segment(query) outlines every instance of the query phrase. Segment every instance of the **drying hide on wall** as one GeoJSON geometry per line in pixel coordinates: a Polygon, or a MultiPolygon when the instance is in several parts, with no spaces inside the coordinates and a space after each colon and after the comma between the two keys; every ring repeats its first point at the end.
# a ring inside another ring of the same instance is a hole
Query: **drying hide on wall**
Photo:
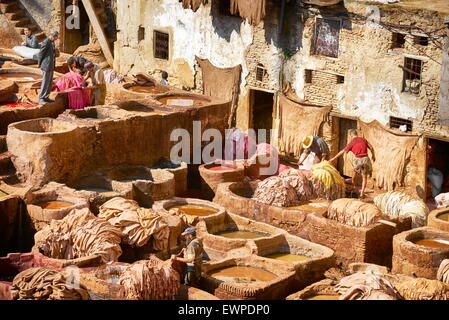
{"type": "Polygon", "coordinates": [[[120,277],[119,282],[125,289],[125,295],[127,299],[136,300],[173,300],[175,296],[179,293],[180,287],[180,276],[176,270],[172,268],[172,266],[167,263],[158,264],[153,260],[142,260],[134,263],[123,272],[120,277]]]}
{"type": "Polygon", "coordinates": [[[253,199],[257,202],[270,205],[283,207],[287,207],[292,206],[298,203],[298,198],[295,189],[285,180],[277,176],[274,176],[261,181],[258,185],[254,193],[253,199]]]}
{"type": "Polygon", "coordinates": [[[449,299],[449,285],[443,283],[437,280],[432,280],[421,278],[417,278],[402,282],[396,286],[397,290],[405,300],[445,300],[449,299]]]}
{"type": "Polygon", "coordinates": [[[370,143],[373,147],[376,155],[376,160],[373,164],[373,178],[375,179],[377,187],[386,189],[388,191],[394,190],[398,186],[403,186],[403,179],[405,166],[411,155],[413,149],[418,141],[418,136],[402,133],[395,133],[381,125],[378,121],[375,120],[369,123],[360,122],[363,135],[370,143]]]}
{"type": "Polygon", "coordinates": [[[374,203],[383,213],[393,217],[411,217],[412,221],[412,228],[416,228],[420,227],[425,226],[427,221],[427,217],[429,213],[429,209],[423,201],[415,199],[409,195],[399,192],[391,191],[379,195],[374,198],[374,203]]]}
{"type": "Polygon", "coordinates": [[[12,284],[11,293],[13,300],[89,300],[90,297],[87,291],[81,284],[79,289],[67,287],[67,277],[61,272],[45,268],[31,268],[17,274],[14,279],[12,284]]]}
{"type": "Polygon", "coordinates": [[[100,255],[104,264],[113,261],[117,261],[122,252],[120,245],[122,234],[120,230],[104,220],[96,217],[87,209],[82,209],[73,211],[61,220],[52,220],[50,224],[40,231],[35,234],[35,247],[46,256],[57,259],[72,259],[94,255],[100,255]]]}
{"type": "Polygon", "coordinates": [[[399,300],[400,296],[398,292],[394,287],[392,283],[381,274],[375,273],[372,271],[367,271],[363,272],[358,272],[341,279],[335,288],[340,295],[340,300],[399,300]]]}
{"type": "Polygon", "coordinates": [[[437,280],[438,280],[445,283],[449,285],[449,259],[446,259],[441,262],[441,263],[437,273],[437,280]]]}
{"type": "Polygon", "coordinates": [[[195,12],[198,10],[201,5],[201,4],[206,5],[208,2],[208,0],[182,0],[183,8],[186,9],[190,9],[195,12]]]}
{"type": "Polygon", "coordinates": [[[327,218],[334,220],[347,225],[358,227],[363,227],[371,225],[377,222],[382,217],[382,213],[375,205],[357,200],[353,199],[343,198],[344,199],[339,199],[332,202],[328,209],[327,218]]]}
{"type": "Polygon", "coordinates": [[[240,88],[240,80],[242,68],[241,65],[229,68],[220,68],[216,67],[207,59],[202,59],[196,56],[196,59],[202,71],[203,95],[210,96],[227,102],[231,100],[231,113],[229,121],[229,127],[232,127],[232,119],[235,115],[237,107],[240,88]]]}
{"type": "Polygon", "coordinates": [[[305,104],[300,104],[299,101],[294,101],[288,98],[284,95],[280,95],[281,123],[280,134],[279,151],[286,153],[293,153],[297,156],[299,156],[302,150],[301,143],[304,136],[313,135],[318,135],[321,125],[326,119],[332,107],[326,107],[308,106],[305,104]]]}
{"type": "Polygon", "coordinates": [[[239,14],[242,18],[247,20],[251,25],[256,26],[265,18],[266,12],[266,0],[230,0],[230,8],[231,14],[239,14]]]}
{"type": "Polygon", "coordinates": [[[103,204],[99,209],[99,213],[98,217],[106,220],[114,226],[120,229],[125,236],[123,242],[131,246],[142,247],[153,237],[153,248],[158,251],[165,250],[168,246],[168,241],[170,232],[168,227],[159,213],[151,209],[141,208],[136,201],[122,198],[116,197],[103,204]]]}

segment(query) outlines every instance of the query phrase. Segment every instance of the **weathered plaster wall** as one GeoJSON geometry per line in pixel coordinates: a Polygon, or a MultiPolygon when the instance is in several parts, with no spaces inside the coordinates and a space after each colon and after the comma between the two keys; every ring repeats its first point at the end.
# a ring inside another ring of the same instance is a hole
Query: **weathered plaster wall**
{"type": "MultiPolygon", "coordinates": [[[[295,55],[287,63],[285,75],[286,79],[291,82],[299,97],[317,103],[325,104],[330,103],[334,106],[334,111],[347,116],[358,117],[363,121],[369,122],[375,119],[384,124],[388,123],[390,116],[405,118],[420,122],[436,116],[430,114],[437,110],[441,56],[441,50],[431,44],[427,46],[412,45],[413,39],[408,35],[404,49],[391,49],[392,33],[376,24],[359,22],[347,19],[342,20],[342,28],[340,33],[339,58],[324,57],[311,54],[315,20],[314,15],[308,15],[304,27],[303,45],[295,55]],[[419,95],[402,92],[403,78],[403,71],[399,66],[404,64],[404,57],[418,58],[424,61],[422,76],[422,87],[419,95]],[[314,87],[304,81],[306,69],[321,71],[323,75],[341,75],[345,77],[343,84],[332,83],[332,77],[320,77],[322,83],[314,87]]],[[[383,19],[391,23],[410,24],[412,21],[426,29],[435,29],[443,24],[439,18],[426,15],[394,14],[390,12],[383,19]]],[[[350,12],[366,16],[366,7],[358,4],[348,3],[345,8],[350,12]]],[[[321,11],[323,16],[332,16],[332,12],[321,11]]]]}
{"type": "Polygon", "coordinates": [[[261,87],[265,89],[274,91],[278,89],[281,52],[276,45],[277,41],[277,19],[276,10],[272,10],[269,18],[258,26],[253,27],[238,17],[232,17],[219,14],[218,3],[214,1],[205,6],[201,6],[196,13],[182,8],[182,4],[175,0],[163,0],[138,1],[124,0],[117,2],[117,20],[118,38],[115,48],[115,68],[120,72],[126,74],[141,72],[149,72],[159,78],[162,70],[169,72],[169,80],[171,84],[192,91],[201,92],[201,71],[195,62],[195,56],[209,59],[215,66],[225,68],[241,64],[242,68],[241,94],[239,101],[237,125],[246,129],[249,125],[248,86],[261,87]],[[154,59],[153,46],[153,34],[154,30],[165,32],[170,35],[170,55],[169,60],[154,59]],[[267,70],[267,79],[262,83],[255,83],[255,69],[258,63],[262,63],[267,70]],[[138,41],[138,35],[139,26],[145,28],[145,39],[138,41]]]}
{"type": "Polygon", "coordinates": [[[14,27],[11,25],[9,21],[4,14],[0,14],[0,47],[7,48],[11,48],[17,45],[20,45],[23,41],[22,37],[16,32],[14,27]]]}
{"type": "Polygon", "coordinates": [[[52,15],[53,3],[56,1],[50,0],[18,0],[27,11],[30,16],[31,16],[41,29],[47,32],[52,19],[52,15]]]}
{"type": "MultiPolygon", "coordinates": [[[[439,119],[438,123],[442,125],[449,126],[449,53],[448,55],[449,47],[449,39],[446,37],[445,42],[443,53],[443,60],[441,81],[440,94],[439,119]]],[[[448,34],[449,37],[449,31],[448,34]]]]}

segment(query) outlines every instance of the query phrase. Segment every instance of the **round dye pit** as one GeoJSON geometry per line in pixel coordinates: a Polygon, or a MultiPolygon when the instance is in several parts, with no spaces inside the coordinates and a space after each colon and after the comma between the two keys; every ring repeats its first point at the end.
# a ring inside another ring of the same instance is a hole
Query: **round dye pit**
{"type": "Polygon", "coordinates": [[[101,194],[105,196],[109,196],[118,195],[116,194],[118,193],[111,189],[101,188],[84,188],[83,190],[87,191],[94,192],[101,194]]]}
{"type": "Polygon", "coordinates": [[[168,106],[176,106],[185,107],[196,106],[201,105],[209,101],[203,98],[191,96],[167,96],[169,97],[164,97],[158,98],[158,101],[168,106]]]}
{"type": "Polygon", "coordinates": [[[309,257],[287,253],[277,253],[266,256],[266,258],[273,259],[281,261],[290,262],[295,262],[311,260],[311,258],[309,257]]]}
{"type": "Polygon", "coordinates": [[[241,230],[229,230],[227,231],[223,231],[215,234],[215,235],[227,238],[234,239],[255,239],[269,236],[269,234],[264,233],[260,232],[256,232],[241,230]]]}
{"type": "Polygon", "coordinates": [[[442,214],[441,214],[437,216],[437,218],[444,221],[449,222],[449,212],[447,212],[442,214]]]}
{"type": "Polygon", "coordinates": [[[264,282],[268,282],[277,279],[277,275],[265,270],[252,267],[240,266],[235,266],[231,267],[227,267],[216,270],[213,270],[208,273],[208,275],[222,281],[227,282],[245,283],[264,282]]]}
{"type": "Polygon", "coordinates": [[[441,239],[423,239],[414,241],[413,242],[418,245],[427,247],[431,248],[444,249],[449,249],[449,240],[441,239]]]}
{"type": "Polygon", "coordinates": [[[339,296],[335,295],[316,295],[305,299],[306,300],[339,300],[339,296]]]}
{"type": "Polygon", "coordinates": [[[206,206],[191,204],[186,204],[188,205],[184,205],[174,206],[168,209],[178,209],[182,211],[186,214],[192,216],[200,216],[202,217],[212,215],[218,212],[218,210],[206,206]]]}
{"type": "Polygon", "coordinates": [[[139,93],[155,94],[159,94],[167,92],[167,89],[165,88],[160,87],[156,86],[143,86],[135,85],[137,86],[132,86],[128,88],[128,90],[139,93]]]}
{"type": "Polygon", "coordinates": [[[305,201],[301,201],[298,205],[294,206],[288,207],[288,209],[292,209],[308,211],[314,211],[320,208],[325,208],[329,206],[329,202],[320,200],[309,200],[305,201]]]}
{"type": "Polygon", "coordinates": [[[55,210],[70,207],[74,205],[75,204],[70,202],[64,201],[53,200],[51,201],[45,201],[35,204],[45,210],[55,210]]]}
{"type": "Polygon", "coordinates": [[[8,73],[0,73],[0,81],[3,80],[8,80],[18,82],[20,82],[37,81],[41,79],[41,76],[37,74],[23,72],[12,72],[8,73]]]}

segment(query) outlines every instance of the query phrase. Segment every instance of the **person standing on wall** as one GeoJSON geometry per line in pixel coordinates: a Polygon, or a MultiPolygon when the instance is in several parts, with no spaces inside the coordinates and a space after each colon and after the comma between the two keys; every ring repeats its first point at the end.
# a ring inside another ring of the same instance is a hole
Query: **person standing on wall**
{"type": "Polygon", "coordinates": [[[22,44],[22,46],[29,47],[27,48],[37,49],[39,48],[39,44],[37,39],[35,35],[33,35],[31,29],[28,27],[24,28],[25,40],[22,44]]]}
{"type": "Polygon", "coordinates": [[[56,56],[57,54],[55,46],[55,42],[58,38],[59,33],[56,31],[52,31],[49,37],[42,42],[40,51],[38,54],[38,66],[42,71],[42,82],[40,90],[39,99],[39,104],[44,104],[49,103],[55,101],[48,99],[52,89],[53,76],[56,62],[56,56]]]}
{"type": "Polygon", "coordinates": [[[203,246],[200,240],[196,236],[196,229],[193,227],[188,227],[181,235],[185,237],[186,241],[187,247],[181,251],[181,252],[177,257],[176,255],[172,255],[171,259],[177,261],[186,263],[186,267],[184,277],[184,284],[190,286],[197,287],[201,276],[203,253],[203,246]],[[184,257],[178,257],[182,254],[184,254],[184,257]]]}
{"type": "Polygon", "coordinates": [[[371,152],[372,158],[373,163],[375,161],[375,157],[374,150],[370,143],[366,139],[357,136],[357,131],[354,129],[349,130],[349,134],[352,139],[346,147],[342,150],[334,157],[330,160],[331,164],[333,162],[342,155],[351,151],[355,157],[353,161],[353,165],[354,173],[352,179],[352,183],[355,188],[356,184],[356,178],[357,174],[362,174],[362,186],[360,196],[360,198],[364,198],[368,178],[372,173],[372,164],[368,156],[368,148],[371,152]]]}

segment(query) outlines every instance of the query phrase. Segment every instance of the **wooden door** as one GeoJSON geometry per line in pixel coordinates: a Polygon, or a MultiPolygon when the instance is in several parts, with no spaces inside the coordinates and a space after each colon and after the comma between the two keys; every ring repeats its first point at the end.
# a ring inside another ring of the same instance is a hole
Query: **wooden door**
{"type": "MultiPolygon", "coordinates": [[[[339,150],[341,150],[350,142],[349,131],[351,129],[357,129],[357,121],[355,120],[340,118],[339,125],[339,150]]],[[[351,152],[345,154],[339,158],[338,163],[338,169],[342,175],[346,176],[351,177],[353,173],[352,161],[354,156],[351,152]]]]}

